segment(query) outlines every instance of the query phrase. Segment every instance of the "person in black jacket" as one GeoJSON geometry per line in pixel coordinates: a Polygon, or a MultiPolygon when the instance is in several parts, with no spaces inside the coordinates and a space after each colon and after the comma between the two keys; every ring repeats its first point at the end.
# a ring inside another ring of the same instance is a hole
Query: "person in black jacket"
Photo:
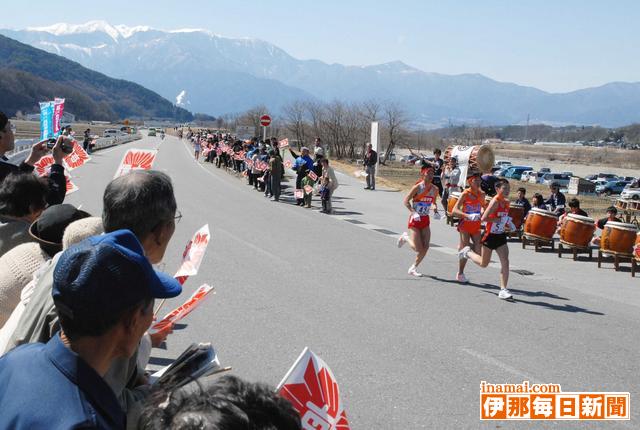
{"type": "MultiPolygon", "coordinates": [[[[10,173],[31,173],[34,169],[34,164],[48,152],[46,139],[33,145],[27,158],[18,166],[11,164],[5,154],[14,149],[15,142],[14,127],[3,112],[0,112],[0,184],[10,173]]],[[[66,181],[62,164],[64,154],[62,150],[62,137],[60,137],[54,146],[52,153],[54,159],[54,163],[51,168],[48,178],[49,190],[46,200],[49,205],[58,204],[63,203],[66,192],[66,181]]]]}
{"type": "Polygon", "coordinates": [[[372,145],[370,142],[367,146],[367,151],[364,156],[364,165],[366,174],[366,180],[367,186],[364,188],[370,190],[375,190],[375,180],[376,168],[378,160],[377,152],[372,149],[372,145]]]}
{"type": "Polygon", "coordinates": [[[562,216],[565,212],[566,200],[565,195],[560,192],[560,186],[558,182],[554,182],[550,185],[551,195],[545,202],[547,209],[554,212],[558,216],[562,216]]]}

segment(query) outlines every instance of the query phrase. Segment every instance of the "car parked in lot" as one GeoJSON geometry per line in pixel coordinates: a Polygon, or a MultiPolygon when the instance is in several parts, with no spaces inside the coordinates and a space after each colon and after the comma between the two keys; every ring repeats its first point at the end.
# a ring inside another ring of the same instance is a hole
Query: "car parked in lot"
{"type": "Polygon", "coordinates": [[[606,179],[613,180],[618,178],[619,177],[615,174],[609,173],[599,173],[598,176],[599,179],[606,179]]]}
{"type": "Polygon", "coordinates": [[[551,168],[545,167],[541,167],[538,171],[538,172],[544,174],[553,172],[551,170],[551,168]]]}
{"type": "Polygon", "coordinates": [[[529,182],[530,175],[535,174],[537,173],[532,170],[529,170],[522,173],[520,181],[529,182]]]}
{"type": "Polygon", "coordinates": [[[543,175],[541,183],[548,185],[552,183],[557,183],[561,186],[568,186],[570,182],[570,176],[566,175],[562,173],[548,173],[543,175]]]}
{"type": "Polygon", "coordinates": [[[616,194],[620,194],[630,182],[626,181],[619,181],[610,181],[603,185],[596,186],[596,193],[601,194],[609,195],[616,194]]]}
{"type": "Polygon", "coordinates": [[[401,158],[401,162],[407,164],[414,164],[418,159],[418,157],[414,155],[406,155],[401,158]]]}
{"type": "Polygon", "coordinates": [[[495,166],[505,167],[510,166],[512,166],[512,162],[507,160],[498,160],[495,162],[495,166]]]}
{"type": "Polygon", "coordinates": [[[625,187],[621,193],[621,198],[627,200],[639,200],[640,198],[640,188],[637,188],[625,187]]]}
{"type": "Polygon", "coordinates": [[[512,166],[508,168],[504,174],[505,179],[506,178],[520,180],[522,175],[525,171],[532,171],[533,169],[532,167],[528,166],[512,166]]]}

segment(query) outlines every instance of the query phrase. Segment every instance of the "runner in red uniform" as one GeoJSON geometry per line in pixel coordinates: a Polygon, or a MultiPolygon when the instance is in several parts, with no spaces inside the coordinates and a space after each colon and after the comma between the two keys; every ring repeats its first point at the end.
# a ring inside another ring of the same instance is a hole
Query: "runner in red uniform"
{"type": "Polygon", "coordinates": [[[417,267],[425,256],[429,248],[431,232],[430,231],[430,220],[429,213],[432,206],[434,211],[434,217],[436,220],[440,216],[437,210],[437,202],[439,194],[438,189],[432,182],[434,174],[434,170],[432,167],[423,165],[421,172],[422,180],[414,185],[404,200],[404,204],[410,212],[410,216],[408,224],[410,235],[405,231],[398,240],[398,247],[402,247],[406,241],[416,253],[415,261],[408,270],[408,274],[414,276],[419,277],[424,276],[417,271],[417,267]]]}
{"type": "Polygon", "coordinates": [[[496,184],[497,195],[493,198],[482,216],[482,221],[486,222],[485,234],[482,239],[482,247],[481,254],[474,252],[467,246],[458,253],[461,260],[468,258],[481,267],[486,267],[490,263],[492,252],[495,250],[499,257],[501,265],[500,291],[498,297],[501,299],[509,299],[513,298],[507,287],[509,276],[509,254],[507,242],[507,232],[516,229],[509,215],[509,202],[507,198],[510,191],[510,187],[509,182],[505,179],[500,179],[496,184]]]}
{"type": "MultiPolygon", "coordinates": [[[[485,196],[480,187],[481,183],[481,176],[479,172],[475,171],[470,171],[467,180],[468,188],[464,190],[452,212],[456,216],[460,219],[457,229],[459,233],[460,238],[458,250],[462,250],[473,242],[473,249],[479,254],[481,247],[481,221],[482,211],[485,204],[485,196]]],[[[459,261],[459,269],[455,279],[459,282],[466,283],[469,282],[464,273],[466,262],[465,258],[459,261]]]]}

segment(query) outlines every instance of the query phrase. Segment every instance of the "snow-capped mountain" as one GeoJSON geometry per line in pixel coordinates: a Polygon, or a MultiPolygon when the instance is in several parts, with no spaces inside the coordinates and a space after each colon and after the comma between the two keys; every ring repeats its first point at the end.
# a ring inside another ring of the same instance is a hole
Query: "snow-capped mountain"
{"type": "Polygon", "coordinates": [[[398,101],[419,122],[474,121],[489,123],[519,123],[530,114],[532,119],[557,123],[600,124],[614,126],[640,121],[640,84],[612,84],[565,94],[551,94],[534,88],[495,81],[478,74],[448,75],[424,72],[398,61],[372,66],[348,66],[312,60],[298,60],[274,45],[261,40],[246,38],[227,38],[206,30],[186,29],[166,31],[143,26],[112,25],[103,21],[93,21],[80,25],[62,24],[22,30],[0,30],[2,34],[41,49],[64,56],[85,66],[111,76],[137,82],[173,101],[184,91],[188,95],[189,110],[216,115],[245,110],[257,104],[265,104],[276,112],[287,102],[297,99],[307,99],[357,101],[372,99],[398,101]]]}

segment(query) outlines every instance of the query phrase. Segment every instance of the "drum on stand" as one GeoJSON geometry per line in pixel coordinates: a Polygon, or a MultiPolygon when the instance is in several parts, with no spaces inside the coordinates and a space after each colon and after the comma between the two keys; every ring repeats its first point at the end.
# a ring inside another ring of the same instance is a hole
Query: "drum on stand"
{"type": "Polygon", "coordinates": [[[524,228],[524,237],[530,240],[544,240],[542,241],[552,242],[557,226],[558,218],[553,212],[538,208],[533,208],[529,211],[524,228]]]}
{"type": "Polygon", "coordinates": [[[509,216],[511,217],[512,221],[515,226],[516,230],[520,230],[522,226],[524,215],[524,206],[520,204],[515,203],[511,203],[509,210],[509,216]]]}
{"type": "Polygon", "coordinates": [[[494,165],[495,161],[495,156],[492,148],[488,145],[478,145],[476,146],[450,146],[445,149],[443,159],[448,165],[451,156],[460,153],[466,154],[468,150],[468,165],[471,169],[478,170],[481,172],[489,172],[494,165]]]}
{"type": "Polygon", "coordinates": [[[634,247],[637,241],[637,227],[632,224],[610,221],[605,224],[601,237],[600,250],[604,253],[629,257],[632,255],[634,247]]]}
{"type": "Polygon", "coordinates": [[[595,221],[591,218],[574,214],[568,214],[563,221],[560,230],[560,242],[572,247],[588,248],[596,228],[595,221]]]}

